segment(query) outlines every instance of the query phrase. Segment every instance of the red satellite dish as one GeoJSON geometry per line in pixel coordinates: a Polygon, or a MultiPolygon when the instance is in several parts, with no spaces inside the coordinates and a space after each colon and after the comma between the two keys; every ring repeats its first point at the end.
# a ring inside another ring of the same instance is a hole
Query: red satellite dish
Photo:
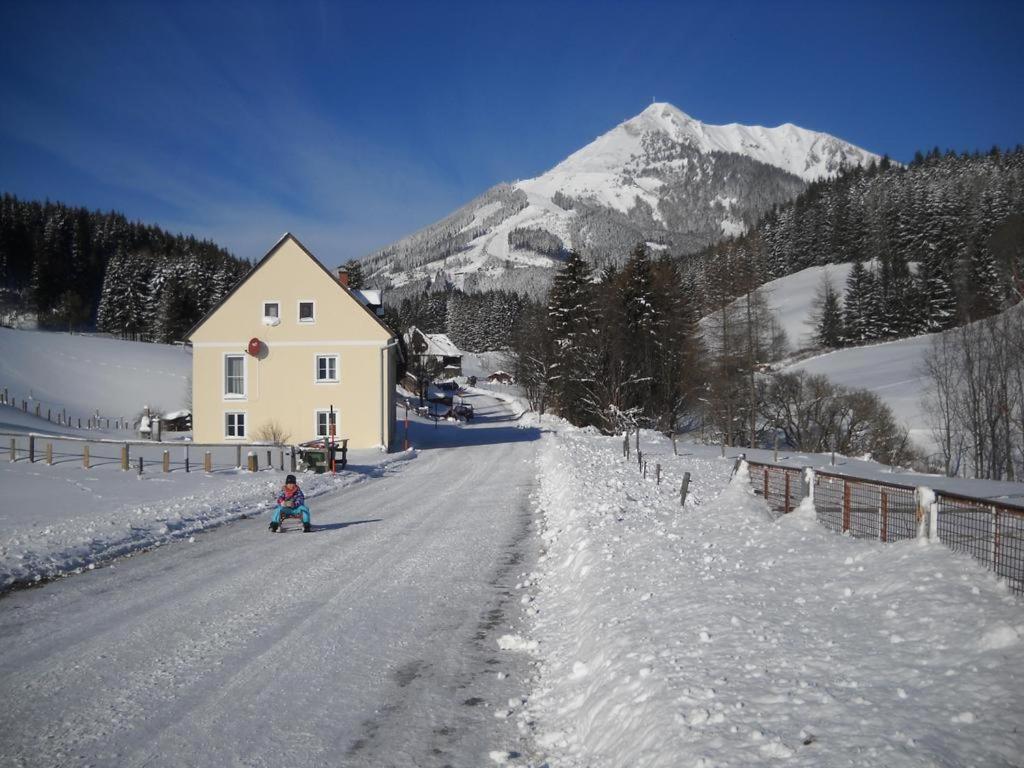
{"type": "Polygon", "coordinates": [[[261,343],[259,339],[254,337],[248,343],[248,353],[252,356],[256,357],[259,355],[261,347],[261,343]]]}

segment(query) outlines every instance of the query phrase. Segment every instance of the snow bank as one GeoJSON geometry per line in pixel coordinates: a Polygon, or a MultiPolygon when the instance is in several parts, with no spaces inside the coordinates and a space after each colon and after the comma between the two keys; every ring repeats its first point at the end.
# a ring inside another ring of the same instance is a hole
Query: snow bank
{"type": "Polygon", "coordinates": [[[796,765],[1018,765],[1024,746],[1018,722],[1024,703],[1023,605],[979,565],[942,547],[876,543],[834,535],[814,523],[810,507],[774,523],[764,504],[740,478],[729,483],[732,460],[673,456],[669,442],[651,437],[641,447],[650,463],[662,463],[664,483],[642,480],[634,463],[621,459],[621,440],[574,431],[545,436],[539,463],[544,554],[527,584],[532,626],[520,633],[537,641],[540,667],[528,708],[518,716],[552,766],[751,766],[787,760],[796,765]],[[679,481],[684,471],[692,472],[693,506],[678,507],[679,481]]]}

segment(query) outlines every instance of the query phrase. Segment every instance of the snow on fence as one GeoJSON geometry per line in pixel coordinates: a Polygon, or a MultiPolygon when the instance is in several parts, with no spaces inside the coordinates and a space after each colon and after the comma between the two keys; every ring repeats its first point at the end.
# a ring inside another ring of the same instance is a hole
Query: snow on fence
{"type": "Polygon", "coordinates": [[[39,433],[0,432],[0,454],[12,462],[44,463],[48,465],[81,462],[84,468],[120,463],[121,470],[143,473],[152,467],[166,473],[181,470],[186,472],[246,469],[253,472],[262,469],[296,470],[298,453],[295,447],[278,444],[205,444],[175,441],[97,439],[39,433]]]}
{"type": "Polygon", "coordinates": [[[812,497],[818,521],[830,530],[858,537],[890,542],[925,536],[939,540],[951,549],[968,553],[1005,580],[1012,591],[1024,594],[1024,507],[977,497],[837,474],[829,472],[748,461],[749,473],[755,492],[761,495],[775,512],[786,514],[796,508],[808,496],[812,497]]]}
{"type": "Polygon", "coordinates": [[[7,388],[3,388],[0,392],[0,406],[6,405],[49,422],[64,426],[80,429],[111,430],[134,430],[134,424],[126,417],[100,417],[98,411],[93,415],[84,418],[68,415],[65,408],[57,405],[52,405],[39,400],[30,395],[27,399],[19,399],[15,396],[10,395],[7,388]]]}

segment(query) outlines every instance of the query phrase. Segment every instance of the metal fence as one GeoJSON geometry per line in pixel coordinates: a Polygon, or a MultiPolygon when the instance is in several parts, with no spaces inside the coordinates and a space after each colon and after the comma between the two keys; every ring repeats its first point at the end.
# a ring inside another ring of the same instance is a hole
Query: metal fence
{"type": "MultiPolygon", "coordinates": [[[[993,500],[813,470],[813,498],[818,521],[828,529],[852,536],[890,542],[925,536],[936,538],[951,549],[968,553],[1005,580],[1012,591],[1024,594],[1024,507],[993,500]]],[[[747,461],[754,492],[762,495],[775,513],[785,514],[796,508],[807,493],[805,470],[747,461]]]]}

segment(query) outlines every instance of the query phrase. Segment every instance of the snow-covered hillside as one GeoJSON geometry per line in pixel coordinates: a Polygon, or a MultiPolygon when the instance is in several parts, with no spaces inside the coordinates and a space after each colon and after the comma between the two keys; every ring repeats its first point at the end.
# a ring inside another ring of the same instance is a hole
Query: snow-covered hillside
{"type": "Polygon", "coordinates": [[[539,177],[497,187],[445,219],[371,255],[365,262],[371,280],[420,286],[439,277],[466,288],[507,287],[522,288],[524,282],[543,283],[536,270],[549,271],[567,250],[576,249],[595,262],[622,260],[634,244],[646,241],[655,249],[670,248],[676,252],[693,251],[722,236],[741,233],[773,205],[792,199],[813,179],[833,177],[841,168],[867,164],[880,157],[836,138],[788,124],[773,128],[733,124],[718,126],[698,122],[670,104],[657,103],[593,141],[539,177]]]}
{"type": "Polygon", "coordinates": [[[188,384],[192,367],[191,349],[178,346],[134,342],[94,336],[0,328],[0,389],[6,388],[11,398],[28,401],[31,410],[36,402],[41,403],[43,414],[48,407],[55,413],[65,408],[70,417],[86,419],[97,414],[108,418],[131,417],[140,412],[145,405],[167,412],[187,408],[188,384]]]}

